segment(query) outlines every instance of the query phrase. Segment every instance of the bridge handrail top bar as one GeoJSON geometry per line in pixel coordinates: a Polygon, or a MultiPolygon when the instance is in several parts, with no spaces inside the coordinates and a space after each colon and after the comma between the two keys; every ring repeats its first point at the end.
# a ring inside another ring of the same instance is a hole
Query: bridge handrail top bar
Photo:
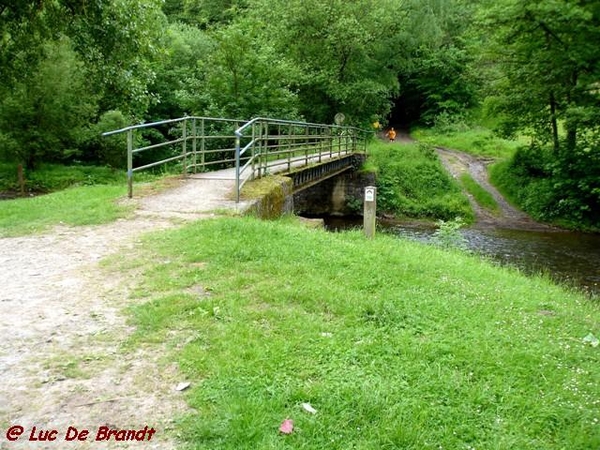
{"type": "Polygon", "coordinates": [[[356,127],[331,124],[313,123],[309,122],[275,119],[263,117],[256,117],[247,122],[236,130],[234,133],[237,137],[242,138],[243,136],[243,132],[249,127],[256,123],[261,122],[268,122],[272,124],[284,125],[317,127],[321,128],[355,130],[362,132],[369,132],[371,131],[356,127]]]}
{"type": "Polygon", "coordinates": [[[155,122],[143,123],[126,127],[120,129],[102,133],[102,136],[109,136],[133,130],[174,123],[192,119],[199,120],[205,120],[228,123],[243,123],[243,125],[234,132],[236,136],[243,137],[242,132],[247,128],[253,124],[262,121],[266,121],[273,124],[303,126],[337,129],[351,129],[363,132],[368,132],[370,131],[356,127],[331,124],[314,123],[301,121],[286,120],[261,117],[254,118],[249,121],[241,119],[235,119],[208,117],[202,116],[186,116],[180,118],[163,120],[155,122]]]}
{"type": "Polygon", "coordinates": [[[179,118],[173,119],[169,119],[160,121],[148,123],[143,123],[136,125],[129,126],[124,128],[107,132],[102,133],[102,136],[108,136],[117,134],[133,130],[155,126],[162,125],[179,122],[192,119],[201,120],[206,120],[218,122],[233,123],[246,123],[247,120],[238,119],[216,118],[212,117],[194,116],[186,116],[179,118]]]}

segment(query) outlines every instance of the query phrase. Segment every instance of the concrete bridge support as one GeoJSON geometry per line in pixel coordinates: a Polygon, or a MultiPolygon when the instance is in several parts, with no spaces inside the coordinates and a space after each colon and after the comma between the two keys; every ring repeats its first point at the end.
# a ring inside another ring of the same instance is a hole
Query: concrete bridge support
{"type": "Polygon", "coordinates": [[[375,184],[375,174],[360,172],[360,168],[366,159],[366,155],[353,155],[342,160],[333,161],[320,165],[312,166],[295,171],[284,176],[278,175],[272,177],[273,185],[261,198],[255,201],[249,212],[263,218],[275,218],[287,213],[312,216],[335,215],[358,215],[362,213],[363,205],[364,187],[375,184]]]}
{"type": "Polygon", "coordinates": [[[362,214],[364,191],[364,187],[375,184],[375,174],[371,173],[362,173],[355,170],[349,170],[334,177],[325,180],[311,187],[294,194],[294,212],[299,215],[317,216],[330,215],[344,216],[345,215],[358,215],[362,214]]]}

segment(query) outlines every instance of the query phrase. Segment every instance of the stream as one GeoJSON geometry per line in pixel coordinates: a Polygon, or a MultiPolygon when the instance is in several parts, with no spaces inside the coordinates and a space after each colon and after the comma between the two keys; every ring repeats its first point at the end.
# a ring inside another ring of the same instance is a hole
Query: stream
{"type": "MultiPolygon", "coordinates": [[[[527,273],[546,272],[557,282],[563,282],[576,287],[596,298],[600,298],[600,235],[561,231],[529,231],[475,226],[461,230],[469,249],[477,253],[485,255],[503,264],[515,266],[527,273]]],[[[377,224],[381,230],[402,237],[423,242],[430,242],[436,229],[433,224],[414,222],[392,222],[382,221],[377,224]]],[[[324,217],[326,229],[333,231],[358,227],[362,227],[362,218],[334,217],[324,217]]]]}

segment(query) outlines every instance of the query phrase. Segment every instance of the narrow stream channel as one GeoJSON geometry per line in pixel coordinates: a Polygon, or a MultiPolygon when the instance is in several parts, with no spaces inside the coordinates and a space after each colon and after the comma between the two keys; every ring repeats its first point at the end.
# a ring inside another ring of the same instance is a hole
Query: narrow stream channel
{"type": "MultiPolygon", "coordinates": [[[[504,264],[516,266],[527,273],[546,272],[555,280],[576,286],[596,298],[600,298],[600,235],[596,235],[570,232],[548,232],[479,228],[475,227],[462,230],[468,246],[471,250],[487,256],[504,264]]],[[[381,229],[399,236],[423,242],[429,242],[436,230],[434,226],[421,223],[379,222],[381,229]]],[[[324,217],[326,229],[333,231],[358,227],[362,227],[362,218],[324,217]]]]}

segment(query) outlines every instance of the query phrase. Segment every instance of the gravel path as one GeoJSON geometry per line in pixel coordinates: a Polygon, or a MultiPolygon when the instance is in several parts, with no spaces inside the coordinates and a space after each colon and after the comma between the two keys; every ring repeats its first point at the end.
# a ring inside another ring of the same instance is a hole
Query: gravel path
{"type": "Polygon", "coordinates": [[[177,366],[165,366],[155,346],[132,351],[123,346],[132,331],[121,311],[133,302],[128,294],[135,282],[135,274],[111,272],[99,264],[107,256],[133,253],[140,242],[140,236],[146,232],[178,226],[184,221],[213,216],[215,211],[245,209],[249,204],[237,206],[232,200],[233,180],[213,174],[209,177],[198,176],[157,195],[125,201],[135,204],[135,213],[132,218],[100,226],[80,227],[59,227],[41,235],[0,239],[0,377],[0,449],[26,448],[37,449],[117,448],[154,449],[177,448],[166,432],[186,407],[181,394],[174,387],[181,381],[177,366]],[[136,442],[96,441],[97,433],[103,428],[140,430],[147,426],[156,430],[150,442],[136,442]],[[87,441],[65,442],[69,427],[90,431],[87,441]],[[42,430],[57,430],[54,441],[32,441],[42,430]],[[16,441],[9,441],[6,434],[15,427],[23,427],[24,434],[16,441]]]}

